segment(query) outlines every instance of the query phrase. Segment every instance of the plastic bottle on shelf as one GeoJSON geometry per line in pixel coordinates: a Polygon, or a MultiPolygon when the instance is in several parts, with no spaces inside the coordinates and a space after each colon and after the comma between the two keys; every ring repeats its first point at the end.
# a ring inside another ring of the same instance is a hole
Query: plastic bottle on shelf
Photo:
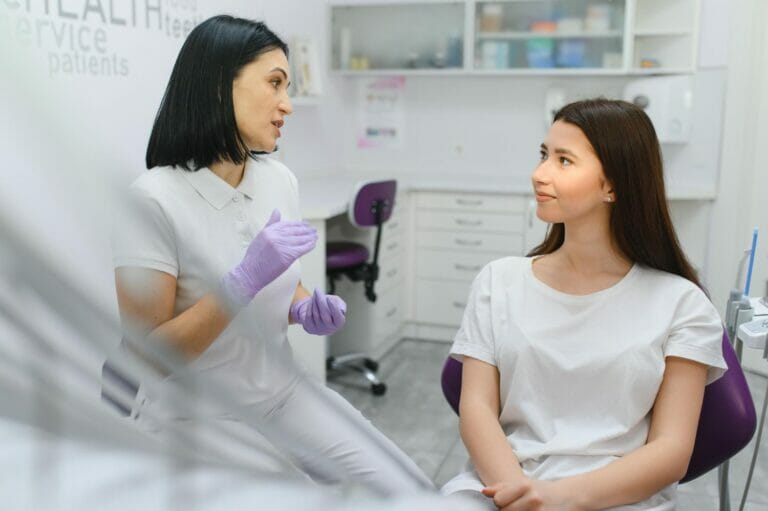
{"type": "Polygon", "coordinates": [[[457,32],[452,32],[448,38],[446,46],[446,67],[453,68],[457,68],[462,67],[463,59],[463,43],[461,34],[457,32]]]}
{"type": "Polygon", "coordinates": [[[479,26],[480,32],[497,32],[501,31],[503,15],[503,5],[499,3],[487,3],[482,5],[479,26]]]}

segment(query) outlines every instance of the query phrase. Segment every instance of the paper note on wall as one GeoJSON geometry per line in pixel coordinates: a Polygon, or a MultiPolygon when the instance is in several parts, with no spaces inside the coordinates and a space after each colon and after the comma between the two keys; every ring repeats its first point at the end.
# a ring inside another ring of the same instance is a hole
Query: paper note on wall
{"type": "Polygon", "coordinates": [[[404,119],[404,99],[405,77],[399,76],[378,78],[360,81],[358,93],[359,117],[357,135],[357,147],[362,148],[402,148],[404,141],[403,135],[404,119]]]}

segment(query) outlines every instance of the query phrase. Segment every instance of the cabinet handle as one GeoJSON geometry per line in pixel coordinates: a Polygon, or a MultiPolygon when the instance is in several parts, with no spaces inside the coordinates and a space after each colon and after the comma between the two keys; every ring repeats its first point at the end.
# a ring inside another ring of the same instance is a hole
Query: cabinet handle
{"type": "Polygon", "coordinates": [[[397,307],[394,307],[386,313],[386,317],[390,318],[390,317],[394,316],[397,311],[397,307]]]}
{"type": "Polygon", "coordinates": [[[386,246],[387,250],[393,250],[398,247],[398,243],[397,242],[393,242],[386,246]]]}
{"type": "Polygon", "coordinates": [[[480,226],[484,223],[482,219],[476,220],[471,220],[459,218],[455,218],[455,222],[457,225],[466,226],[480,226]]]}
{"type": "Polygon", "coordinates": [[[455,269],[463,271],[467,271],[476,272],[481,270],[482,266],[478,265],[472,266],[457,263],[455,264],[454,265],[455,269]]]}
{"type": "Polygon", "coordinates": [[[396,229],[398,226],[399,225],[398,222],[390,222],[387,224],[390,229],[396,229]]]}
{"type": "Polygon", "coordinates": [[[472,200],[468,199],[456,198],[455,201],[457,205],[474,206],[479,206],[483,204],[483,200],[481,199],[476,199],[472,200]]]}
{"type": "Polygon", "coordinates": [[[466,308],[466,304],[461,302],[454,301],[452,304],[455,308],[464,309],[466,308]]]}
{"type": "Polygon", "coordinates": [[[468,240],[456,238],[455,243],[462,246],[472,246],[476,247],[482,245],[482,240],[468,240]]]}
{"type": "Polygon", "coordinates": [[[387,278],[388,277],[392,277],[397,274],[398,271],[397,268],[394,268],[386,273],[387,278]]]}

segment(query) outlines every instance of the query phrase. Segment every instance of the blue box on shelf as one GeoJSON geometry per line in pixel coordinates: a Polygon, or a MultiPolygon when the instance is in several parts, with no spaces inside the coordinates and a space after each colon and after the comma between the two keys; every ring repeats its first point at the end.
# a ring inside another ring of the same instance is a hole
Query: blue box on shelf
{"type": "Polygon", "coordinates": [[[586,44],[584,40],[572,39],[565,39],[558,42],[557,48],[556,65],[559,67],[571,67],[575,68],[584,67],[585,63],[586,44]]]}
{"type": "Polygon", "coordinates": [[[553,68],[555,64],[554,59],[554,43],[553,39],[544,37],[540,38],[536,37],[526,41],[526,47],[528,66],[531,68],[553,68]]]}

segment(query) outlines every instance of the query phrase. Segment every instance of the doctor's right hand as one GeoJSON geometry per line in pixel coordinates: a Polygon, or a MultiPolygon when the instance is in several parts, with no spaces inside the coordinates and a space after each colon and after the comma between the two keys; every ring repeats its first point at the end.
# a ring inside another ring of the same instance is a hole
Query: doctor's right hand
{"type": "Polygon", "coordinates": [[[241,262],[222,279],[221,285],[227,300],[233,305],[240,307],[246,306],[258,292],[288,269],[297,259],[314,249],[317,239],[317,231],[304,221],[281,221],[280,211],[275,209],[264,227],[251,242],[241,262]]]}

